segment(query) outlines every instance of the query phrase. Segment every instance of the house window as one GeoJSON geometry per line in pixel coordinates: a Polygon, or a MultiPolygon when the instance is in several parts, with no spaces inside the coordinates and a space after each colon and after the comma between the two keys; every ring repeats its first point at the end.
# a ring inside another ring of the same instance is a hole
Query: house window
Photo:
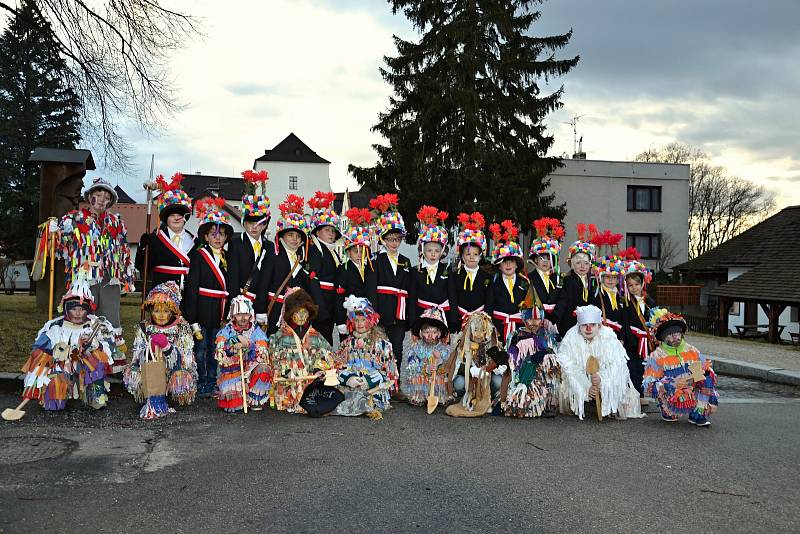
{"type": "Polygon", "coordinates": [[[626,247],[635,247],[641,255],[642,259],[657,260],[660,256],[660,241],[661,235],[657,233],[653,234],[647,233],[629,233],[626,237],[626,247]]]}
{"type": "Polygon", "coordinates": [[[627,211],[636,211],[657,212],[661,211],[661,186],[629,186],[627,188],[627,211]]]}
{"type": "Polygon", "coordinates": [[[296,176],[289,176],[289,190],[297,190],[298,188],[298,177],[296,176]]]}
{"type": "Polygon", "coordinates": [[[794,306],[791,307],[790,316],[790,322],[797,323],[795,322],[800,322],[800,307],[794,306]]]}

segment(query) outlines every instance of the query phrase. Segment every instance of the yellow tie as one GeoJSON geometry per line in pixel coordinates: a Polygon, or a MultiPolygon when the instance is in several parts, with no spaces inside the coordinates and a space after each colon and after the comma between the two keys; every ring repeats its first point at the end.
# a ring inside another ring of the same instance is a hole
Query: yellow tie
{"type": "Polygon", "coordinates": [[[180,234],[173,234],[172,238],[171,239],[174,244],[179,245],[181,240],[181,238],[180,234]]]}
{"type": "Polygon", "coordinates": [[[429,285],[434,283],[436,276],[436,267],[430,268],[432,267],[427,267],[427,278],[426,283],[429,285]]]}
{"type": "Polygon", "coordinates": [[[617,310],[617,302],[616,293],[611,291],[606,290],[606,292],[611,302],[613,310],[617,310]]]}
{"type": "Polygon", "coordinates": [[[468,272],[467,271],[464,285],[464,289],[466,292],[467,288],[467,284],[469,281],[469,291],[473,291],[474,277],[474,273],[468,272]]]}
{"type": "Polygon", "coordinates": [[[358,264],[357,265],[357,269],[360,275],[362,282],[366,281],[365,280],[365,263],[363,260],[358,264]]]}
{"type": "Polygon", "coordinates": [[[505,281],[510,297],[512,303],[515,303],[513,289],[514,285],[514,281],[510,278],[506,278],[505,281]]]}
{"type": "Polygon", "coordinates": [[[539,271],[541,277],[543,281],[545,287],[548,292],[549,292],[553,285],[553,284],[549,276],[549,273],[545,273],[541,271],[539,271]]]}
{"type": "Polygon", "coordinates": [[[582,294],[583,301],[588,303],[588,290],[587,283],[585,283],[583,279],[581,279],[582,287],[583,287],[582,294]]]}
{"type": "Polygon", "coordinates": [[[226,260],[225,259],[222,253],[222,251],[220,248],[219,250],[212,248],[212,251],[215,257],[218,262],[223,268],[227,268],[226,260]]]}
{"type": "Polygon", "coordinates": [[[255,257],[258,258],[259,255],[261,250],[261,246],[262,246],[260,241],[254,241],[253,244],[253,248],[255,257]]]}

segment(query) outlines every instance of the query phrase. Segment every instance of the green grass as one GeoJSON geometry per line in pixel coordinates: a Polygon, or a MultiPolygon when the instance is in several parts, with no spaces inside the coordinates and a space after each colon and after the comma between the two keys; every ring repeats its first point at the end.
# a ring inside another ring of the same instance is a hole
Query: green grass
{"type": "MultiPolygon", "coordinates": [[[[37,310],[35,304],[35,296],[23,295],[8,295],[0,294],[0,372],[18,372],[30,353],[31,347],[37,333],[47,319],[47,313],[37,310]]],[[[137,294],[132,294],[122,298],[121,319],[124,335],[128,344],[129,354],[133,339],[133,329],[140,317],[139,305],[141,296],[137,294]]]]}

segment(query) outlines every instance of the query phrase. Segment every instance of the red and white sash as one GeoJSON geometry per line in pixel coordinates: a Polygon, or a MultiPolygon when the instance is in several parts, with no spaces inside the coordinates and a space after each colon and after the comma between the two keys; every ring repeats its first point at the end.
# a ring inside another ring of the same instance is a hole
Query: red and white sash
{"type": "Polygon", "coordinates": [[[470,311],[460,306],[459,305],[458,310],[461,320],[462,318],[462,321],[473,314],[484,311],[484,307],[482,304],[481,306],[475,309],[470,311]]]}
{"type": "Polygon", "coordinates": [[[319,284],[321,289],[323,290],[330,291],[335,291],[335,284],[330,282],[326,282],[321,280],[319,280],[319,284]]]}
{"type": "Polygon", "coordinates": [[[188,267],[176,266],[161,265],[153,266],[153,272],[164,274],[177,275],[184,276],[188,275],[189,269],[188,267]]]}
{"type": "Polygon", "coordinates": [[[406,320],[406,300],[408,296],[408,291],[389,286],[377,286],[377,294],[392,295],[397,297],[396,315],[396,319],[401,320],[406,320]]]}
{"type": "Polygon", "coordinates": [[[648,355],[648,335],[646,331],[631,325],[630,329],[638,341],[638,347],[637,351],[642,359],[646,359],[648,355]]]}
{"type": "Polygon", "coordinates": [[[503,340],[507,339],[509,334],[516,330],[517,326],[523,324],[523,321],[520,313],[510,314],[498,311],[493,311],[493,318],[503,322],[503,340]]]}
{"type": "Polygon", "coordinates": [[[164,246],[170,250],[181,262],[184,266],[188,266],[190,263],[188,256],[175,246],[169,238],[164,232],[165,231],[159,229],[157,236],[164,246]]]}
{"type": "Polygon", "coordinates": [[[214,260],[211,252],[210,254],[206,248],[200,248],[199,252],[209,266],[219,285],[223,289],[212,289],[200,287],[199,290],[200,295],[221,300],[220,301],[220,314],[221,320],[224,316],[225,300],[228,294],[226,287],[225,278],[219,267],[214,260]]]}

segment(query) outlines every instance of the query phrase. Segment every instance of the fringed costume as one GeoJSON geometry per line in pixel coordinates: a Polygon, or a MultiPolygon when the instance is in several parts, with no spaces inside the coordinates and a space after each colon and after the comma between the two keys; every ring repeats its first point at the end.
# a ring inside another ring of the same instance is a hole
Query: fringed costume
{"type": "Polygon", "coordinates": [[[422,340],[418,340],[411,345],[408,354],[408,362],[405,370],[407,381],[404,390],[410,404],[417,405],[425,405],[429,394],[431,381],[434,380],[434,392],[440,405],[446,404],[454,398],[453,394],[448,392],[450,383],[445,364],[450,356],[450,345],[440,342],[434,345],[425,344],[422,340]]]}
{"type": "Polygon", "coordinates": [[[646,361],[645,366],[643,386],[645,393],[658,400],[660,406],[665,413],[671,415],[699,415],[705,417],[709,412],[709,405],[718,405],[718,396],[716,390],[716,376],[712,368],[711,361],[699,353],[697,349],[683,340],[679,346],[673,348],[663,343],[654,350],[646,361]],[[693,364],[700,365],[703,375],[702,379],[694,381],[689,367],[693,364]],[[675,388],[675,381],[682,376],[689,378],[689,386],[679,389],[675,388]]]}
{"type": "Polygon", "coordinates": [[[391,345],[382,328],[376,325],[371,331],[365,334],[351,334],[340,346],[335,357],[335,364],[339,373],[340,387],[346,399],[336,407],[335,414],[352,416],[370,412],[387,410],[390,405],[390,395],[399,389],[399,376],[391,345]],[[362,378],[365,382],[364,388],[355,388],[347,386],[348,380],[353,377],[362,378]]]}
{"type": "Polygon", "coordinates": [[[193,404],[197,391],[197,371],[194,356],[194,338],[189,324],[180,314],[180,290],[177,282],[169,281],[154,287],[149,293],[144,305],[148,312],[148,318],[138,325],[133,345],[132,361],[124,370],[123,381],[126,388],[133,396],[136,401],[144,404],[140,411],[140,418],[151,419],[166,415],[171,411],[167,404],[167,396],[171,399],[174,405],[184,406],[193,404]],[[142,371],[143,363],[148,360],[148,344],[159,349],[165,367],[167,388],[166,395],[160,400],[146,394],[143,382],[142,371]],[[159,313],[165,313],[167,318],[164,324],[158,324],[161,320],[154,320],[159,313]]]}
{"type": "Polygon", "coordinates": [[[670,312],[663,308],[655,308],[653,312],[649,324],[660,344],[648,357],[645,362],[643,386],[645,393],[658,400],[662,419],[672,422],[676,421],[680,415],[688,415],[689,422],[698,426],[707,426],[711,424],[707,417],[714,412],[718,404],[718,395],[716,391],[716,376],[709,360],[683,338],[688,326],[682,316],[670,312]]]}
{"type": "Polygon", "coordinates": [[[86,191],[84,197],[87,202],[92,201],[92,193],[101,190],[108,192],[112,199],[103,213],[96,215],[86,208],[75,210],[64,215],[60,221],[60,239],[57,255],[65,261],[65,282],[68,289],[80,279],[88,283],[98,314],[107,318],[115,330],[115,344],[111,356],[114,362],[118,362],[118,371],[124,366],[126,346],[120,324],[120,294],[134,291],[134,269],[127,240],[127,229],[120,216],[109,211],[117,200],[117,194],[109,183],[101,178],[96,178],[86,191]]]}
{"type": "Polygon", "coordinates": [[[278,410],[283,410],[293,413],[306,413],[299,404],[305,387],[312,381],[316,372],[333,369],[333,358],[331,346],[310,324],[316,316],[317,308],[308,293],[300,288],[290,288],[283,306],[280,327],[269,339],[269,355],[273,373],[272,396],[271,404],[278,410]]]}
{"type": "Polygon", "coordinates": [[[578,307],[578,324],[570,329],[563,338],[558,348],[557,357],[562,373],[562,384],[559,401],[561,413],[574,413],[580,419],[584,418],[584,404],[590,400],[589,391],[592,385],[587,369],[587,364],[590,356],[594,356],[599,362],[601,413],[603,417],[615,414],[618,418],[641,417],[638,392],[634,388],[629,376],[625,350],[618,340],[613,330],[600,324],[602,320],[601,311],[595,306],[578,307]],[[580,324],[596,324],[597,328],[595,336],[589,342],[580,334],[580,324]],[[592,308],[593,316],[590,320],[581,319],[582,309],[592,308]]]}
{"type": "Polygon", "coordinates": [[[448,407],[447,414],[456,417],[479,417],[484,415],[502,400],[500,393],[508,362],[506,357],[500,362],[496,362],[499,341],[492,321],[488,314],[482,311],[468,315],[446,364],[446,372],[448,376],[448,385],[452,385],[451,392],[462,396],[461,402],[448,407]],[[494,372],[497,365],[506,365],[505,369],[494,372]]]}
{"type": "Polygon", "coordinates": [[[512,377],[508,387],[505,405],[505,416],[531,418],[544,415],[554,416],[558,410],[558,400],[561,383],[561,369],[553,350],[554,343],[551,336],[541,327],[533,333],[527,326],[516,330],[508,342],[509,365],[512,377]]]}
{"type": "MultiPolygon", "coordinates": [[[[107,321],[94,315],[87,315],[85,321],[79,324],[71,322],[64,316],[46,322],[37,335],[31,354],[22,368],[24,379],[23,399],[36,399],[46,411],[59,411],[65,409],[67,399],[79,399],[86,405],[98,410],[107,405],[109,385],[105,377],[110,374],[113,361],[111,356],[115,346],[113,326],[107,321]],[[81,346],[81,336],[89,337],[94,327],[98,331],[88,344],[81,346]]],[[[65,307],[78,303],[68,295],[63,302],[65,307]]]]}
{"type": "Polygon", "coordinates": [[[240,337],[247,339],[249,343],[247,349],[242,351],[242,363],[244,368],[245,388],[249,409],[260,408],[268,404],[272,378],[272,374],[268,364],[269,355],[267,338],[261,329],[252,321],[248,328],[241,329],[230,323],[220,330],[216,339],[216,358],[219,363],[217,382],[217,405],[227,412],[238,412],[243,410],[242,381],[242,370],[239,359],[239,350],[235,347],[240,341],[240,337]]]}

